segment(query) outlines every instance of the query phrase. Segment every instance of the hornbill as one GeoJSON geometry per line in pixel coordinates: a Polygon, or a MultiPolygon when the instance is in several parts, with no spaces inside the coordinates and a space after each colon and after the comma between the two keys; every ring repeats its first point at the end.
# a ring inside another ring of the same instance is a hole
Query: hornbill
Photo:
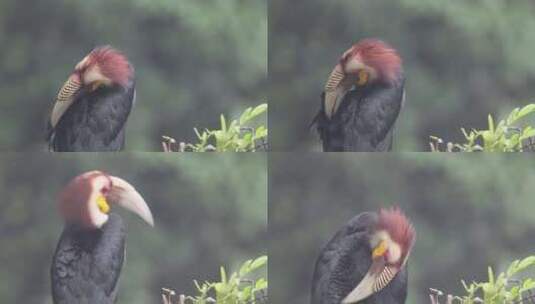
{"type": "Polygon", "coordinates": [[[54,151],[118,151],[123,149],[125,141],[125,129],[127,120],[135,101],[135,84],[134,69],[122,53],[108,46],[94,48],[82,61],[76,65],[74,70],[59,92],[52,110],[49,121],[47,138],[50,149],[54,151]]]}
{"type": "Polygon", "coordinates": [[[393,128],[402,106],[405,94],[404,87],[405,79],[402,68],[402,62],[396,50],[381,40],[373,39],[364,39],[355,44],[343,54],[338,63],[330,74],[321,97],[320,109],[312,124],[316,124],[323,146],[323,151],[361,151],[365,152],[388,151],[392,150],[393,136],[393,128]]]}
{"type": "Polygon", "coordinates": [[[336,233],[322,250],[316,262],[312,283],[311,304],[344,304],[357,303],[380,304],[396,304],[405,303],[408,277],[406,263],[415,240],[415,230],[410,222],[398,207],[389,209],[381,209],[378,213],[372,212],[364,212],[354,217],[336,233]]]}
{"type": "Polygon", "coordinates": [[[110,212],[111,205],[116,204],[125,208],[139,215],[144,221],[153,227],[153,218],[150,210],[142,197],[132,185],[120,178],[98,171],[90,171],[76,177],[64,188],[59,197],[59,210],[65,221],[65,226],[60,238],[52,261],[51,270],[52,296],[54,304],[70,304],[75,303],[98,304],[108,304],[115,303],[119,278],[125,255],[125,247],[126,229],[120,216],[110,212]]]}

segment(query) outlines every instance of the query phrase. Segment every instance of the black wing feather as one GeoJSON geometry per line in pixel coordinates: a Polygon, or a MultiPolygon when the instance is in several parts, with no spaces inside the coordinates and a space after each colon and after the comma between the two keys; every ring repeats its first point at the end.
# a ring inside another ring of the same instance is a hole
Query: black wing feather
{"type": "Polygon", "coordinates": [[[125,248],[125,227],[121,219],[118,215],[111,214],[108,221],[100,230],[88,231],[70,226],[66,226],[58,243],[51,267],[52,291],[53,300],[55,304],[85,303],[90,304],[110,304],[115,303],[119,278],[124,260],[125,248]]]}
{"type": "MultiPolygon", "coordinates": [[[[312,282],[311,304],[339,304],[358,284],[366,274],[372,262],[371,257],[371,249],[369,243],[369,236],[377,220],[377,214],[365,212],[358,215],[353,218],[336,233],[322,250],[316,262],[312,282]]],[[[383,290],[361,302],[363,304],[400,304],[405,302],[407,285],[407,272],[404,268],[383,290]]]]}
{"type": "Polygon", "coordinates": [[[135,91],[135,84],[133,80],[132,83],[125,88],[119,86],[107,87],[103,87],[93,92],[88,92],[84,89],[76,96],[74,101],[61,118],[55,128],[49,130],[48,135],[49,146],[55,151],[118,151],[124,149],[126,123],[134,103],[135,91]]]}
{"type": "Polygon", "coordinates": [[[321,108],[314,120],[321,138],[324,151],[356,151],[360,152],[391,151],[393,136],[393,128],[401,109],[404,91],[404,80],[394,85],[377,84],[367,88],[349,91],[343,98],[337,111],[330,120],[323,112],[323,101],[324,95],[322,95],[321,108]]]}

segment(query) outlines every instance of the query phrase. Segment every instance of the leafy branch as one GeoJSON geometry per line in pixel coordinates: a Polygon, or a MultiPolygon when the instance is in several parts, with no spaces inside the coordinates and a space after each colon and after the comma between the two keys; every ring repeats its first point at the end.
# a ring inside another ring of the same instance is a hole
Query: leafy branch
{"type": "Polygon", "coordinates": [[[239,119],[235,119],[229,122],[222,114],[220,117],[220,129],[214,130],[206,129],[202,132],[194,128],[198,141],[197,143],[186,143],[182,142],[177,145],[177,141],[173,138],[168,136],[163,136],[163,140],[162,144],[164,152],[255,152],[261,150],[267,150],[267,142],[268,130],[265,125],[260,125],[256,127],[250,127],[254,120],[267,112],[268,105],[265,103],[257,106],[248,108],[240,115],[239,119]]]}
{"type": "Polygon", "coordinates": [[[435,136],[431,136],[430,149],[434,152],[475,152],[479,151],[492,152],[519,152],[535,150],[535,128],[529,125],[523,126],[518,126],[520,120],[535,113],[535,104],[530,104],[521,108],[516,108],[510,113],[506,119],[500,121],[496,125],[493,116],[488,114],[488,129],[484,130],[471,129],[468,133],[465,128],[460,128],[466,140],[466,143],[454,143],[450,142],[446,143],[443,139],[435,136]]]}
{"type": "Polygon", "coordinates": [[[239,270],[228,276],[224,267],[220,268],[220,282],[211,282],[205,281],[204,283],[194,282],[198,292],[198,296],[191,296],[181,295],[177,297],[173,290],[164,288],[162,290],[162,296],[163,304],[210,304],[214,303],[221,304],[267,304],[267,294],[268,282],[266,278],[260,278],[256,280],[251,279],[250,275],[254,272],[262,268],[266,269],[268,258],[266,255],[253,260],[249,260],[242,264],[239,270]]]}
{"type": "MultiPolygon", "coordinates": [[[[493,304],[510,304],[535,303],[535,279],[531,278],[515,279],[515,277],[529,269],[535,269],[535,256],[531,256],[524,259],[513,261],[507,270],[495,276],[492,267],[488,268],[488,282],[474,282],[467,284],[463,279],[462,283],[467,293],[465,296],[455,296],[449,295],[445,296],[447,304],[459,303],[462,304],[474,304],[478,303],[493,304]]],[[[436,289],[431,289],[430,299],[432,304],[440,304],[440,301],[444,296],[442,292],[436,289]]]]}

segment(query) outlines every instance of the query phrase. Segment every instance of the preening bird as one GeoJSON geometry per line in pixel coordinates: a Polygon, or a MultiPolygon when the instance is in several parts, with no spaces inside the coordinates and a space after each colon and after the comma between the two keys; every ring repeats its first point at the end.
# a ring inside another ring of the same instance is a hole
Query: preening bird
{"type": "Polygon", "coordinates": [[[75,303],[98,304],[108,304],[115,303],[119,279],[125,255],[125,248],[126,229],[120,216],[109,212],[113,205],[121,206],[135,213],[153,227],[153,218],[150,210],[142,197],[132,185],[120,178],[98,171],[90,171],[75,178],[64,188],[59,197],[59,210],[65,221],[65,226],[56,248],[51,267],[52,296],[54,304],[70,304],[75,303]]]}
{"type": "Polygon", "coordinates": [[[313,122],[316,126],[322,142],[324,151],[361,151],[365,152],[382,151],[388,151],[392,149],[394,125],[398,117],[405,96],[404,85],[405,79],[402,68],[402,61],[396,50],[384,42],[376,39],[364,39],[354,45],[344,53],[330,75],[326,83],[322,97],[320,109],[313,122]]]}
{"type": "Polygon", "coordinates": [[[50,149],[54,151],[118,151],[123,149],[125,142],[125,131],[126,123],[135,100],[135,84],[134,69],[122,53],[108,46],[95,48],[85,58],[76,65],[74,70],[59,92],[52,110],[49,121],[47,138],[50,149]]]}
{"type": "Polygon", "coordinates": [[[405,303],[407,288],[408,275],[406,267],[407,260],[415,241],[415,230],[410,222],[398,207],[390,209],[381,209],[378,213],[372,212],[364,212],[354,217],[336,233],[322,250],[316,262],[312,283],[311,304],[347,304],[356,303],[379,304],[398,304],[405,303]]]}

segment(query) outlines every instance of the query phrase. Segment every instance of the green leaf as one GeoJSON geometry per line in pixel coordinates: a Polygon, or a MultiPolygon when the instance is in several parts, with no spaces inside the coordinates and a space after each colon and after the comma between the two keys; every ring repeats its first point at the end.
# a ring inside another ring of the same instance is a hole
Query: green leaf
{"type": "Polygon", "coordinates": [[[224,268],[225,267],[220,267],[220,273],[221,281],[222,283],[226,283],[226,272],[224,268]]]}
{"type": "Polygon", "coordinates": [[[489,114],[488,117],[489,132],[492,133],[494,133],[494,121],[492,115],[489,114]]]}
{"type": "Polygon", "coordinates": [[[260,290],[268,288],[268,283],[266,279],[262,278],[258,280],[257,279],[255,286],[255,288],[256,290],[260,290]]]}
{"type": "Polygon", "coordinates": [[[490,284],[494,284],[494,276],[493,271],[491,267],[488,267],[488,274],[489,282],[490,284]]]}
{"type": "Polygon", "coordinates": [[[239,121],[240,125],[242,125],[246,123],[246,122],[250,120],[250,115],[252,111],[252,110],[251,106],[244,111],[240,117],[239,121]]]}
{"type": "Polygon", "coordinates": [[[506,122],[507,120],[507,125],[512,125],[517,119],[518,113],[520,109],[518,108],[516,108],[512,110],[512,111],[508,116],[506,122]]]}
{"type": "Polygon", "coordinates": [[[492,152],[494,151],[507,152],[522,151],[522,140],[530,137],[535,136],[535,128],[532,126],[524,126],[522,127],[513,125],[516,121],[529,115],[535,113],[535,104],[529,104],[521,108],[514,108],[505,120],[501,120],[497,123],[490,113],[487,118],[488,122],[488,130],[477,130],[473,129],[469,132],[464,128],[460,129],[466,141],[465,143],[454,143],[448,142],[436,137],[430,137],[435,142],[430,142],[430,146],[433,151],[440,151],[442,148],[446,152],[454,151],[455,148],[463,152],[486,151],[492,152]],[[479,145],[482,141],[483,145],[479,145]]]}
{"type": "Polygon", "coordinates": [[[226,130],[226,121],[224,115],[221,114],[220,116],[221,130],[222,132],[226,132],[227,128],[226,130]]]}
{"type": "Polygon", "coordinates": [[[484,144],[485,148],[489,148],[494,142],[494,136],[493,132],[489,131],[482,131],[481,133],[480,131],[480,136],[483,138],[484,142],[484,144]]]}
{"type": "Polygon", "coordinates": [[[524,259],[519,262],[518,263],[515,268],[515,271],[512,273],[515,274],[524,271],[528,268],[534,266],[535,266],[535,256],[531,256],[524,259]]]}
{"type": "Polygon", "coordinates": [[[258,258],[251,263],[250,269],[252,269],[249,271],[253,271],[261,267],[266,265],[268,260],[268,257],[264,255],[258,258]]]}
{"type": "Polygon", "coordinates": [[[532,128],[528,126],[523,132],[521,136],[518,138],[521,140],[528,139],[526,138],[534,137],[535,135],[535,129],[532,128]]]}
{"type": "Polygon", "coordinates": [[[230,120],[230,124],[224,115],[220,115],[220,124],[221,126],[219,130],[210,130],[206,129],[201,133],[197,128],[193,128],[199,142],[194,144],[185,143],[181,143],[190,150],[196,152],[212,151],[215,150],[221,152],[227,151],[242,152],[255,151],[256,140],[261,139],[266,139],[268,135],[268,130],[263,124],[256,127],[244,125],[267,111],[267,103],[263,103],[253,108],[249,107],[240,115],[239,119],[230,120]]]}
{"type": "Polygon", "coordinates": [[[266,103],[258,105],[252,112],[251,115],[252,118],[256,117],[261,114],[267,111],[268,107],[268,104],[266,103]]]}
{"type": "Polygon", "coordinates": [[[520,119],[532,113],[535,113],[535,104],[529,104],[520,109],[517,115],[517,119],[520,119]]]}
{"type": "Polygon", "coordinates": [[[259,139],[267,137],[268,133],[268,132],[267,128],[263,126],[259,126],[256,130],[255,138],[259,139]]]}

